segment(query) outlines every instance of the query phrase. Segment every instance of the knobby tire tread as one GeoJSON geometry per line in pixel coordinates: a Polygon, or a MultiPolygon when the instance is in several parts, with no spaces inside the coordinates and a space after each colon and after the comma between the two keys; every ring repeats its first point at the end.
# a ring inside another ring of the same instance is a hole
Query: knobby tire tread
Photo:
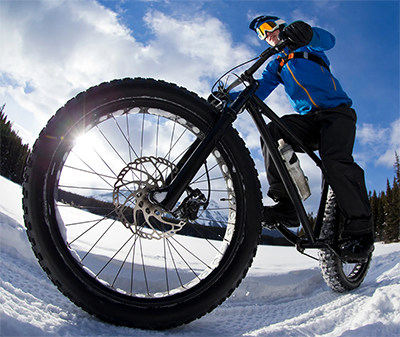
{"type": "MultiPolygon", "coordinates": [[[[327,248],[319,249],[319,264],[325,282],[334,292],[343,293],[353,290],[359,287],[364,279],[368,271],[371,259],[371,255],[368,259],[368,261],[360,265],[360,270],[354,274],[354,278],[345,274],[344,268],[344,264],[338,256],[331,250],[327,248]]],[[[340,214],[337,206],[336,197],[332,189],[330,189],[327,200],[322,228],[320,237],[323,239],[331,239],[333,244],[338,235],[337,230],[338,218],[340,214]]]]}

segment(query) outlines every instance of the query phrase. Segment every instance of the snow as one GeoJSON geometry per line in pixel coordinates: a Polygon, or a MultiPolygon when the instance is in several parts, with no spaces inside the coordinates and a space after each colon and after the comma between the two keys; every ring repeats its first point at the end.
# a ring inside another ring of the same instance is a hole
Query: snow
{"type": "Polygon", "coordinates": [[[208,315],[187,325],[165,331],[146,331],[106,324],[87,314],[64,297],[48,279],[39,266],[32,252],[24,230],[21,202],[22,191],[21,187],[0,176],[0,306],[0,336],[197,336],[351,336],[400,336],[400,244],[377,244],[370,270],[364,282],[359,289],[349,293],[339,294],[332,291],[324,283],[316,261],[300,254],[292,247],[260,246],[253,265],[244,281],[228,300],[208,315]]]}

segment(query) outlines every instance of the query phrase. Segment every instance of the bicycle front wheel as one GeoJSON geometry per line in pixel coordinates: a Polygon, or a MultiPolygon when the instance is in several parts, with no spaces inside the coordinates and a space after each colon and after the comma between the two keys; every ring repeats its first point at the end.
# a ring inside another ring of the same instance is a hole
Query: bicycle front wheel
{"type": "Polygon", "coordinates": [[[125,79],[102,84],[78,95],[58,111],[43,130],[34,146],[25,175],[23,203],[28,236],[41,265],[58,288],[75,303],[90,313],[106,321],[121,325],[150,329],[165,329],[187,323],[212,310],[231,294],[245,275],[255,254],[258,242],[262,207],[259,183],[253,162],[242,140],[233,128],[228,129],[222,141],[215,144],[215,148],[173,209],[168,211],[150,201],[151,191],[165,186],[174,176],[179,169],[177,165],[190,147],[204,137],[217,118],[217,114],[206,101],[182,88],[161,81],[138,79],[125,79]]]}

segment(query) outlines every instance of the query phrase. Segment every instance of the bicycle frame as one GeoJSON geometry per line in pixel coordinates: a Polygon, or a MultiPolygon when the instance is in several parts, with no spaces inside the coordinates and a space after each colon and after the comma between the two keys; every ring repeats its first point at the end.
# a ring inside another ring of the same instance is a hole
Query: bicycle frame
{"type": "Polygon", "coordinates": [[[238,114],[245,108],[251,116],[265,144],[268,148],[272,159],[277,168],[286,189],[296,210],[306,235],[306,239],[301,239],[284,226],[279,224],[276,227],[288,241],[295,245],[301,253],[307,248],[324,248],[328,247],[333,250],[330,242],[319,238],[329,186],[324,177],[323,182],[323,188],[315,228],[311,225],[300,197],[268,128],[263,116],[264,115],[291,137],[297,146],[303,150],[320,168],[324,176],[324,169],[318,156],[307,148],[289,129],[281,119],[262,101],[255,94],[258,88],[258,83],[253,77],[254,72],[271,56],[286,45],[282,42],[279,47],[269,48],[261,54],[259,60],[240,76],[248,84],[231,105],[225,104],[221,110],[220,117],[202,140],[195,141],[177,165],[178,172],[167,186],[152,193],[151,199],[166,209],[171,210],[187,187],[190,181],[195,175],[220,139],[224,136],[226,130],[236,119],[238,114]]]}
{"type": "Polygon", "coordinates": [[[325,240],[318,240],[319,235],[322,225],[322,223],[329,185],[325,179],[323,179],[323,188],[315,228],[312,228],[299,194],[292,180],[268,128],[262,115],[266,116],[291,137],[296,145],[300,147],[315,163],[323,171],[320,158],[315,153],[311,151],[294,135],[280,118],[265,104],[256,96],[253,96],[247,105],[247,109],[258,129],[262,139],[267,147],[273,161],[276,166],[285,187],[296,210],[304,229],[307,239],[306,241],[299,241],[299,237],[290,231],[285,226],[278,224],[276,227],[284,236],[300,250],[307,248],[321,248],[326,247],[327,243],[325,240]]]}
{"type": "Polygon", "coordinates": [[[268,58],[280,50],[276,47],[266,50],[252,66],[230,84],[221,85],[218,89],[224,95],[239,84],[246,85],[231,104],[220,100],[217,106],[211,105],[192,92],[175,84],[153,79],[125,78],[99,84],[77,95],[58,110],[41,132],[27,161],[23,187],[23,209],[27,235],[42,268],[62,293],[87,312],[106,322],[135,328],[164,330],[191,322],[210,312],[228,298],[239,285],[254,261],[263,221],[260,187],[253,161],[243,141],[231,125],[245,109],[252,118],[277,167],[305,231],[305,236],[296,235],[282,225],[275,226],[301,253],[316,259],[303,251],[308,248],[319,248],[319,263],[324,280],[330,288],[339,293],[358,288],[366,276],[372,255],[362,259],[341,259],[340,255],[350,240],[341,236],[336,198],[325,179],[316,228],[311,226],[301,199],[266,123],[268,118],[293,139],[292,145],[308,154],[327,177],[321,160],[304,146],[278,116],[255,95],[260,85],[253,77],[254,73],[268,58]],[[85,134],[89,137],[80,143],[76,138],[85,134]]]}

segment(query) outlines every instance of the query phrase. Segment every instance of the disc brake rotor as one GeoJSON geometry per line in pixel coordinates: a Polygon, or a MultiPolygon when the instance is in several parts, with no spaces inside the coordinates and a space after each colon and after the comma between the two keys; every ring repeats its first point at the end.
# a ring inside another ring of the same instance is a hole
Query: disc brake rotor
{"type": "Polygon", "coordinates": [[[185,226],[185,222],[176,218],[170,213],[165,211],[162,207],[151,202],[148,197],[151,191],[161,188],[165,185],[165,178],[174,172],[175,166],[170,162],[163,158],[157,158],[152,157],[141,157],[130,163],[120,172],[114,185],[113,196],[113,202],[118,219],[135,234],[143,238],[160,240],[173,236],[185,226]]]}

